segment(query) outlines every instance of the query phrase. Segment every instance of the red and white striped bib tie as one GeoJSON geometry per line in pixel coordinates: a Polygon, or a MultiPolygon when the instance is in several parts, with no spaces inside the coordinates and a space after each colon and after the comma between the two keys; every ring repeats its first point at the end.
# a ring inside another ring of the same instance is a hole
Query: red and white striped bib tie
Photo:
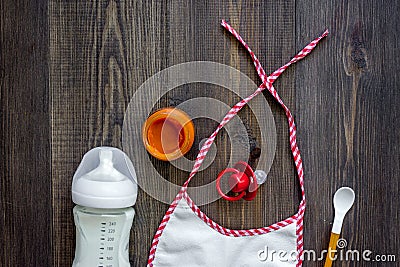
{"type": "MultiPolygon", "coordinates": [[[[178,204],[184,199],[195,215],[205,222],[208,226],[225,236],[236,237],[262,235],[285,227],[296,222],[295,230],[297,239],[297,257],[296,266],[302,266],[303,244],[303,220],[306,202],[304,187],[303,167],[299,149],[296,140],[296,128],[294,119],[289,109],[283,102],[273,85],[276,79],[292,64],[307,56],[316,46],[322,39],[328,35],[328,29],[321,35],[306,46],[295,56],[291,60],[268,76],[266,74],[258,59],[238,33],[223,19],[221,25],[233,35],[246,49],[249,53],[259,76],[262,82],[255,92],[243,99],[231,108],[214,131],[202,146],[197,156],[191,173],[167,211],[154,237],[151,248],[147,266],[151,267],[156,265],[154,263],[158,246],[163,233],[178,204]],[[266,89],[271,93],[271,94],[280,104],[284,110],[288,120],[290,145],[298,177],[302,196],[298,212],[291,217],[267,227],[257,229],[241,230],[233,230],[225,228],[216,223],[205,215],[193,202],[187,193],[188,184],[198,171],[212,144],[219,131],[252,99],[266,89]]],[[[180,233],[176,233],[178,238],[180,233]]],[[[156,266],[162,266],[161,263],[156,266]]]]}

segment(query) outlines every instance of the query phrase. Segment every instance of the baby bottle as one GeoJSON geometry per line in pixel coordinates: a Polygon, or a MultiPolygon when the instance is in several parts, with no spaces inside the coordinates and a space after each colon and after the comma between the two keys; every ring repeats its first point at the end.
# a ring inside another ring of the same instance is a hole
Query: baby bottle
{"type": "Polygon", "coordinates": [[[129,236],[135,212],[132,206],[136,203],[137,191],[136,175],[132,163],[125,153],[116,148],[108,147],[98,147],[86,152],[73,178],[72,187],[72,200],[76,205],[73,210],[76,232],[76,243],[75,258],[73,262],[73,267],[129,267],[129,236]]]}

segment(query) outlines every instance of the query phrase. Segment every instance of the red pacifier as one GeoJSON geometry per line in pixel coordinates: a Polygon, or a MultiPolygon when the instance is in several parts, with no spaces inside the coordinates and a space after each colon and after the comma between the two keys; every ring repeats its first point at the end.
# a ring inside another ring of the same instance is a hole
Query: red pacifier
{"type": "Polygon", "coordinates": [[[266,179],[266,175],[264,171],[258,171],[254,172],[250,166],[244,161],[240,161],[234,165],[234,168],[228,168],[220,172],[216,180],[216,187],[219,194],[225,199],[229,201],[236,201],[242,199],[249,201],[255,198],[257,191],[258,185],[263,183],[266,179]],[[228,182],[231,192],[235,194],[234,196],[229,196],[224,193],[221,189],[220,182],[221,184],[221,179],[224,175],[231,173],[228,182]]]}

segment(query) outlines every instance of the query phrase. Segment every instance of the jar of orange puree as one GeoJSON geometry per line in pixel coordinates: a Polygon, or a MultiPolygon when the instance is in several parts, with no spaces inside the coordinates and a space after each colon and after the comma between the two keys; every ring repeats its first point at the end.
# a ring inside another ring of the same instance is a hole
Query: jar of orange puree
{"type": "Polygon", "coordinates": [[[158,159],[165,161],[172,161],[182,156],[188,152],[193,145],[195,132],[193,123],[190,117],[184,112],[176,108],[171,107],[169,108],[164,108],[157,111],[150,115],[143,125],[142,134],[143,142],[147,150],[150,154],[158,159]]]}

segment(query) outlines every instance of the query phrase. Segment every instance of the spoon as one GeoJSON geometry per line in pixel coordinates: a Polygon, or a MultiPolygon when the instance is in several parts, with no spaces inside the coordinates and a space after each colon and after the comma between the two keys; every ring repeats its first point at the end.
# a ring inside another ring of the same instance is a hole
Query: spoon
{"type": "Polygon", "coordinates": [[[324,267],[328,267],[332,266],[332,262],[334,255],[336,251],[337,242],[338,242],[343,222],[346,213],[350,210],[353,205],[355,198],[355,194],[353,190],[349,187],[343,187],[338,189],[335,194],[333,199],[335,211],[335,216],[330,238],[330,240],[328,252],[324,267]]]}

